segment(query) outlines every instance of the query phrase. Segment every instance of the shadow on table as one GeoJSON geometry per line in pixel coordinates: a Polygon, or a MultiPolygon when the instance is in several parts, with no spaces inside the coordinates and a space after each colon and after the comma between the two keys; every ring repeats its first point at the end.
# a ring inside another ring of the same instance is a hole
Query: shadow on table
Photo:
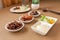
{"type": "Polygon", "coordinates": [[[24,28],[17,32],[11,32],[8,34],[12,35],[16,35],[14,36],[18,35],[16,36],[21,35],[22,35],[28,31],[28,30],[25,26],[24,28]]]}

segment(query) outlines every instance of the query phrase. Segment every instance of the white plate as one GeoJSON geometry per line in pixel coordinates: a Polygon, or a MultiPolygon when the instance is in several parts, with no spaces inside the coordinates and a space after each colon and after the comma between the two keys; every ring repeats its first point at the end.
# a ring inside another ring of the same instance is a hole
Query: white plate
{"type": "MultiPolygon", "coordinates": [[[[41,13],[38,11],[37,10],[38,14],[39,15],[34,15],[32,16],[36,17],[40,16],[41,13]]],[[[31,15],[31,12],[33,11],[31,11],[27,14],[31,15]]]]}
{"type": "Polygon", "coordinates": [[[7,28],[10,23],[15,22],[13,21],[10,22],[5,25],[5,29],[10,32],[15,32],[19,31],[24,27],[24,23],[22,21],[18,21],[16,22],[22,23],[22,27],[18,29],[14,30],[11,30],[7,28]]]}
{"type": "MultiPolygon", "coordinates": [[[[26,12],[30,10],[30,8],[25,9],[21,9],[20,11],[20,9],[16,10],[13,9],[17,7],[12,7],[11,9],[10,7],[10,12],[26,12]]],[[[21,7],[21,6],[20,5],[20,7],[21,7]]]]}
{"type": "Polygon", "coordinates": [[[46,35],[48,32],[53,26],[56,22],[57,20],[57,18],[52,18],[54,17],[45,16],[48,18],[54,19],[55,21],[55,23],[54,24],[50,24],[46,22],[43,21],[39,21],[32,26],[31,25],[31,29],[37,33],[41,34],[42,35],[46,35]],[[43,25],[44,25],[44,26],[43,27],[43,25]]]}
{"type": "Polygon", "coordinates": [[[34,17],[32,17],[32,19],[27,21],[23,21],[20,19],[24,16],[21,16],[19,19],[19,21],[22,21],[24,23],[29,23],[33,21],[34,19],[34,17]]]}

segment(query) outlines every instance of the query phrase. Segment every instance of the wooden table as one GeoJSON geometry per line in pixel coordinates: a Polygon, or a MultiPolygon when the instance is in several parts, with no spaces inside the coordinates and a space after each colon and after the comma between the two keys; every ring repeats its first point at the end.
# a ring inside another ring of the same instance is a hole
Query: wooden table
{"type": "MultiPolygon", "coordinates": [[[[20,32],[12,33],[9,32],[5,30],[4,25],[9,22],[14,20],[18,20],[18,18],[22,15],[26,13],[20,14],[14,14],[9,11],[10,7],[0,10],[0,40],[60,40],[60,15],[58,15],[48,12],[45,13],[41,11],[41,14],[48,15],[46,16],[51,16],[59,19],[58,20],[57,22],[49,32],[46,36],[42,36],[36,33],[31,30],[31,26],[36,22],[39,17],[38,18],[34,18],[36,19],[32,22],[28,24],[25,24],[25,26],[20,32]]],[[[58,2],[52,2],[48,1],[50,2],[45,2],[41,1],[41,6],[39,7],[48,7],[48,8],[56,11],[60,11],[60,3],[58,2]]]]}

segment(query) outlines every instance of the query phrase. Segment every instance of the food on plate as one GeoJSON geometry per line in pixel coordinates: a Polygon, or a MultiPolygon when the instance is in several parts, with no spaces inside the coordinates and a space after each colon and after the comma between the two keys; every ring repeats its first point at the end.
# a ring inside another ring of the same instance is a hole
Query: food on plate
{"type": "Polygon", "coordinates": [[[32,15],[38,15],[38,12],[35,10],[30,13],[32,15]]]}
{"type": "Polygon", "coordinates": [[[41,16],[40,20],[43,21],[46,16],[42,15],[41,16]]]}
{"type": "Polygon", "coordinates": [[[56,22],[52,19],[50,19],[49,22],[50,24],[54,24],[52,23],[56,22]]]}
{"type": "Polygon", "coordinates": [[[42,14],[40,20],[43,21],[45,21],[51,24],[55,23],[55,20],[51,18],[49,18],[43,15],[42,14]]]}
{"type": "Polygon", "coordinates": [[[13,9],[15,10],[20,9],[20,6],[17,6],[13,9]]]}
{"type": "Polygon", "coordinates": [[[20,10],[27,10],[29,8],[28,5],[22,5],[21,7],[20,5],[20,10]]]}
{"type": "Polygon", "coordinates": [[[38,17],[40,14],[40,12],[36,10],[33,10],[31,11],[27,14],[34,16],[34,17],[38,17]]]}
{"type": "Polygon", "coordinates": [[[50,29],[51,27],[47,24],[40,21],[39,21],[30,28],[37,33],[41,34],[42,35],[46,35],[50,29]]]}
{"type": "Polygon", "coordinates": [[[22,16],[19,18],[19,21],[22,21],[24,23],[29,23],[33,21],[34,19],[35,18],[31,15],[26,14],[22,16]]]}
{"type": "Polygon", "coordinates": [[[9,26],[7,28],[11,30],[13,30],[21,28],[23,26],[22,23],[17,23],[19,22],[15,21],[13,22],[7,25],[9,26]]]}
{"type": "Polygon", "coordinates": [[[11,8],[10,11],[13,12],[26,12],[30,10],[30,7],[28,5],[24,6],[26,5],[22,5],[20,6],[16,6],[11,8]]]}
{"type": "Polygon", "coordinates": [[[50,16],[41,15],[41,17],[39,21],[34,24],[31,28],[31,29],[37,33],[38,33],[42,35],[46,35],[55,23],[56,23],[57,19],[58,18],[48,17],[50,16]]]}
{"type": "Polygon", "coordinates": [[[23,21],[32,20],[32,17],[34,16],[26,14],[24,15],[23,15],[22,19],[23,21]]]}

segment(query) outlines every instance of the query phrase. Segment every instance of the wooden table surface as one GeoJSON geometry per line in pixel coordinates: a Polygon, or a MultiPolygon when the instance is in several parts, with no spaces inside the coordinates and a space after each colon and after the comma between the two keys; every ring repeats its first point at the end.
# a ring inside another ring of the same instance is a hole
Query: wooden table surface
{"type": "MultiPolygon", "coordinates": [[[[46,36],[43,36],[36,33],[31,30],[31,26],[36,22],[39,17],[38,18],[34,18],[36,19],[32,22],[28,24],[25,24],[25,27],[20,31],[15,33],[11,33],[5,30],[4,25],[9,22],[14,20],[18,20],[18,18],[22,15],[26,13],[20,14],[16,14],[12,13],[9,11],[10,7],[6,8],[5,8],[1,10],[0,11],[0,40],[60,40],[60,15],[55,14],[48,12],[45,13],[41,11],[41,14],[54,17],[59,19],[58,20],[57,22],[49,32],[46,36]]],[[[49,2],[51,1],[47,2],[43,1],[45,2],[41,1],[40,7],[44,8],[42,7],[48,7],[48,8],[56,11],[60,11],[60,3],[58,2],[53,2],[55,1],[51,2],[53,1],[49,2]]]]}

